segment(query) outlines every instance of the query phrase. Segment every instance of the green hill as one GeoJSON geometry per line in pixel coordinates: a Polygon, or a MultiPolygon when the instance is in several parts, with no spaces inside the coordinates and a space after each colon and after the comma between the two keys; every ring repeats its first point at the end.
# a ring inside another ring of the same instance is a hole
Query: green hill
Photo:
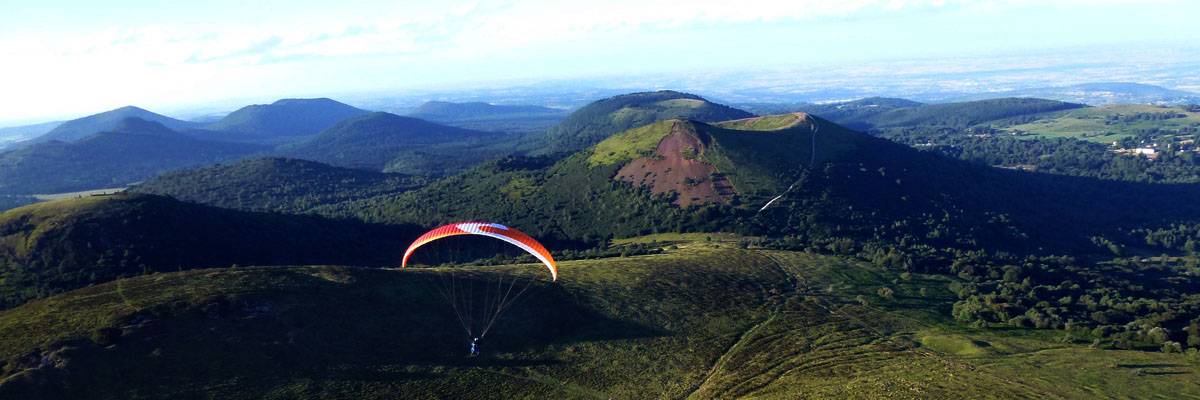
{"type": "Polygon", "coordinates": [[[399,193],[419,187],[425,183],[425,178],[396,174],[387,174],[356,169],[340,168],[310,161],[273,157],[265,157],[209,167],[168,172],[131,187],[130,192],[162,195],[185,201],[231,209],[293,213],[306,213],[319,206],[391,193],[399,193]]]}
{"type": "Polygon", "coordinates": [[[124,120],[128,118],[135,118],[158,123],[172,130],[182,130],[196,127],[197,124],[168,117],[133,106],[127,106],[105,112],[63,122],[47,133],[27,141],[22,145],[29,145],[53,141],[71,142],[101,132],[114,130],[124,120]]]}
{"type": "Polygon", "coordinates": [[[174,131],[158,123],[134,118],[128,118],[115,125],[110,131],[98,133],[72,142],[54,141],[36,144],[0,155],[0,194],[39,194],[69,192],[102,188],[120,187],[152,177],[162,172],[176,169],[202,166],[241,158],[267,149],[255,145],[202,141],[174,131]]]}
{"type": "Polygon", "coordinates": [[[568,111],[529,105],[497,105],[481,102],[456,103],[437,101],[428,101],[407,115],[408,116],[468,129],[514,133],[527,133],[540,132],[552,127],[568,115],[568,111]]]}
{"type": "Polygon", "coordinates": [[[477,131],[447,126],[419,119],[378,112],[336,123],[310,139],[278,151],[283,156],[316,161],[342,167],[370,170],[422,174],[435,174],[455,171],[491,158],[484,155],[498,151],[494,147],[504,148],[513,146],[502,142],[509,137],[503,134],[477,131]]]}
{"type": "MultiPolygon", "coordinates": [[[[1198,393],[1191,377],[1200,370],[1177,354],[1091,349],[1086,344],[1057,340],[1054,331],[1027,329],[996,331],[972,329],[947,319],[955,280],[920,274],[908,278],[837,258],[793,252],[729,249],[729,243],[680,243],[681,248],[662,255],[562,262],[559,282],[537,284],[488,339],[483,357],[463,358],[466,340],[428,287],[428,271],[322,267],[257,267],[156,274],[93,286],[0,312],[1,397],[12,398],[566,398],[792,398],[799,394],[820,398],[1051,398],[1189,396],[1198,393]]],[[[479,268],[481,281],[496,269],[479,268]]]]}
{"type": "Polygon", "coordinates": [[[537,138],[535,153],[547,154],[557,152],[574,151],[586,148],[622,131],[669,119],[687,119],[705,122],[713,122],[753,117],[750,113],[723,105],[712,103],[696,95],[664,90],[665,91],[636,93],[616,96],[594,102],[573,112],[556,126],[547,131],[542,138],[537,138]]]}
{"type": "Polygon", "coordinates": [[[1035,115],[1067,110],[1086,109],[1086,105],[1034,98],[1002,98],[938,104],[924,104],[902,99],[873,97],[847,102],[803,107],[802,111],[823,117],[846,127],[893,139],[929,139],[937,135],[966,135],[970,127],[990,121],[1007,120],[1023,120],[1035,115]]]}
{"type": "Polygon", "coordinates": [[[932,104],[909,108],[899,108],[872,115],[863,116],[861,123],[872,129],[915,127],[941,127],[965,129],[978,123],[1022,116],[1087,107],[1085,105],[1033,98],[1002,98],[955,103],[932,104]]]}
{"type": "Polygon", "coordinates": [[[364,115],[370,112],[326,98],[314,99],[282,99],[271,104],[247,106],[239,109],[217,121],[204,126],[204,131],[192,132],[203,139],[271,144],[291,143],[316,134],[339,121],[364,115]]]}
{"type": "Polygon", "coordinates": [[[1092,242],[1100,236],[1138,247],[1140,240],[1126,236],[1136,227],[1159,229],[1176,222],[1200,222],[1200,209],[1182,201],[1200,190],[1192,186],[1169,187],[1007,171],[955,160],[841,128],[823,119],[796,114],[710,124],[672,119],[630,130],[557,162],[553,157],[514,157],[492,162],[411,192],[318,207],[319,214],[388,223],[409,222],[428,227],[455,220],[499,220],[564,246],[599,243],[606,237],[626,237],[661,232],[735,231],[747,234],[796,235],[808,246],[836,248],[840,237],[851,242],[1042,252],[1108,252],[1092,242]]]}
{"type": "Polygon", "coordinates": [[[334,221],[317,217],[241,212],[185,203],[159,196],[122,194],[45,202],[9,210],[0,216],[0,306],[10,307],[29,300],[84,286],[147,273],[253,264],[284,265],[290,264],[331,263],[355,265],[390,265],[401,253],[404,240],[414,236],[400,227],[382,228],[349,221],[334,221]]]}

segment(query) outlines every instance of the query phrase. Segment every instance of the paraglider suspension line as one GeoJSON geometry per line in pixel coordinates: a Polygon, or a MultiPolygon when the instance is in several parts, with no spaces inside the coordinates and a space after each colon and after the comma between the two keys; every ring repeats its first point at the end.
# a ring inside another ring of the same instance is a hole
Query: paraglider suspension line
{"type": "MultiPolygon", "coordinates": [[[[514,295],[510,297],[519,279],[515,275],[510,282],[502,297],[498,296],[498,300],[496,304],[495,310],[491,315],[484,327],[480,336],[481,337],[485,336],[490,329],[501,316],[507,310],[531,287],[535,279],[530,278],[524,286],[514,295]]],[[[503,277],[497,281],[498,290],[503,287],[503,277]]]]}
{"type": "Polygon", "coordinates": [[[432,277],[425,275],[431,286],[435,287],[439,293],[450,305],[463,328],[467,332],[468,336],[473,336],[470,324],[468,323],[468,319],[465,319],[462,310],[458,307],[457,294],[457,276],[452,274],[453,273],[437,272],[441,281],[441,285],[435,284],[432,277]]]}

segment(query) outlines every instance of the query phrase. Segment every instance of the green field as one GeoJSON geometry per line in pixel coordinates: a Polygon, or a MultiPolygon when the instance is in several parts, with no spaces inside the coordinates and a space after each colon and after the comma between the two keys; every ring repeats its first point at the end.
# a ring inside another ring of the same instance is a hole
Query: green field
{"type": "MultiPolygon", "coordinates": [[[[648,239],[668,246],[665,254],[562,262],[559,282],[538,284],[488,339],[485,357],[464,359],[465,341],[445,306],[430,294],[427,270],[387,270],[329,266],[235,268],[149,275],[93,286],[0,312],[0,361],[4,363],[0,397],[142,398],[146,397],[295,398],[792,398],[1061,398],[1200,397],[1197,361],[1184,354],[1090,349],[1087,344],[1062,342],[1060,330],[979,330],[960,325],[948,315],[955,297],[947,288],[951,278],[919,274],[906,276],[836,257],[793,252],[735,248],[732,237],[686,235],[648,239]]],[[[533,266],[471,268],[535,274],[533,266]]]]}
{"type": "Polygon", "coordinates": [[[1200,113],[1186,111],[1179,107],[1164,107],[1151,105],[1119,104],[1060,111],[1036,115],[1036,120],[1014,124],[1010,122],[990,123],[983,124],[1006,132],[1016,130],[1029,133],[1033,136],[1053,138],[1060,137],[1072,137],[1095,142],[1108,143],[1152,130],[1167,134],[1186,128],[1200,127],[1200,113]],[[1169,112],[1187,117],[1156,120],[1122,120],[1119,118],[1142,114],[1160,114],[1169,112]]]}

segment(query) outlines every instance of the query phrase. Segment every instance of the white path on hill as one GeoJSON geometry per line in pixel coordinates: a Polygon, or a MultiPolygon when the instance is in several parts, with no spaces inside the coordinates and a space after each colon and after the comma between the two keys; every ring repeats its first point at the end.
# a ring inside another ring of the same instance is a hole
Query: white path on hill
{"type": "MultiPolygon", "coordinates": [[[[816,143],[815,139],[816,135],[819,130],[819,126],[816,120],[806,113],[805,115],[812,123],[813,130],[812,135],[811,156],[809,168],[810,168],[815,164],[816,150],[816,143]]],[[[779,199],[791,191],[800,182],[799,180],[792,183],[784,192],[773,198],[757,211],[760,213],[779,199]]]]}

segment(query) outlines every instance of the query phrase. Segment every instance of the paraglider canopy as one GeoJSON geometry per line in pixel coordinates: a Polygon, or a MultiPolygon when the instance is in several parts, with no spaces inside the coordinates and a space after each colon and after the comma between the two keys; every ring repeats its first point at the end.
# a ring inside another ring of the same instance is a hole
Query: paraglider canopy
{"type": "Polygon", "coordinates": [[[402,268],[406,268],[409,258],[416,249],[427,243],[446,237],[458,235],[481,235],[496,238],[518,247],[534,256],[548,268],[552,276],[552,280],[557,280],[557,267],[553,258],[543,245],[528,235],[516,230],[500,224],[485,222],[464,222],[446,225],[432,230],[417,238],[408,248],[405,253],[402,264],[402,268]]]}

